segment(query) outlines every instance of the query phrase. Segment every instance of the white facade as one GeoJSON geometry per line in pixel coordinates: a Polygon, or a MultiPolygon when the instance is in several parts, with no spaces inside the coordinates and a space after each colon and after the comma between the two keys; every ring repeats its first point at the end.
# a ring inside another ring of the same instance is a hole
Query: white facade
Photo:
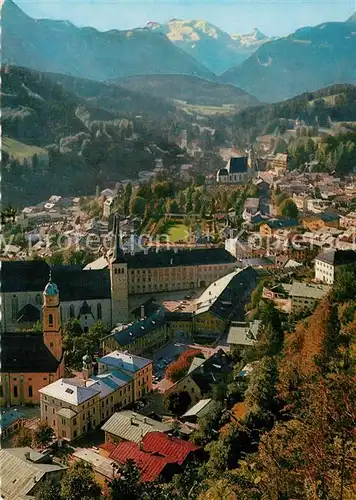
{"type": "Polygon", "coordinates": [[[333,264],[327,263],[323,261],[316,258],[315,263],[315,279],[318,281],[329,284],[333,284],[334,282],[335,271],[335,267],[333,264]]]}

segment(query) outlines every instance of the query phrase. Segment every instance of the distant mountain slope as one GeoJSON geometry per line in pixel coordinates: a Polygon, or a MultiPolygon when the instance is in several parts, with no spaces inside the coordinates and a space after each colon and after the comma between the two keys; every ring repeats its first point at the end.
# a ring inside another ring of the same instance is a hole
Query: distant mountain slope
{"type": "Polygon", "coordinates": [[[299,94],[306,91],[310,91],[338,83],[356,83],[356,31],[352,23],[326,23],[318,26],[302,28],[289,36],[266,44],[261,47],[246,61],[240,66],[227,71],[220,79],[226,83],[234,84],[265,102],[276,102],[299,94]]]}
{"type": "Polygon", "coordinates": [[[213,74],[200,63],[170,42],[163,34],[153,32],[149,29],[137,29],[130,31],[116,31],[100,32],[93,28],[79,28],[67,21],[35,20],[30,18],[10,0],[5,0],[2,10],[2,63],[32,68],[41,71],[48,71],[99,80],[135,74],[157,73],[182,74],[194,75],[207,78],[214,78],[213,74]]]}
{"type": "Polygon", "coordinates": [[[313,92],[306,93],[279,103],[262,105],[244,110],[230,118],[234,130],[233,135],[249,144],[259,135],[264,134],[273,134],[278,133],[280,127],[286,128],[286,119],[299,119],[304,121],[308,125],[314,125],[319,124],[320,127],[330,126],[330,124],[338,122],[356,122],[356,86],[339,84],[313,92]]]}
{"type": "Polygon", "coordinates": [[[153,32],[162,33],[166,35],[172,42],[199,61],[213,72],[219,75],[228,69],[241,63],[251,55],[256,49],[269,40],[268,38],[257,30],[250,34],[246,35],[236,35],[232,36],[212,24],[202,20],[189,20],[173,19],[164,24],[152,22],[147,25],[153,32]]]}
{"type": "Polygon", "coordinates": [[[257,99],[251,96],[246,92],[231,85],[226,85],[212,82],[191,76],[173,75],[149,75],[145,76],[133,76],[115,80],[122,86],[133,91],[140,91],[143,89],[150,95],[167,99],[185,101],[190,104],[206,106],[219,106],[231,104],[241,108],[258,104],[257,99]]]}
{"type": "Polygon", "coordinates": [[[356,22],[356,12],[346,21],[349,22],[356,22]]]}

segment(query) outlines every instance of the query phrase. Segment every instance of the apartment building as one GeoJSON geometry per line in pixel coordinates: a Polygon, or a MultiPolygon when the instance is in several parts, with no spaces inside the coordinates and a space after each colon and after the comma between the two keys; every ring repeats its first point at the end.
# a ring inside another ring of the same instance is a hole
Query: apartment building
{"type": "Polygon", "coordinates": [[[315,280],[328,284],[333,284],[337,270],[343,266],[351,264],[356,264],[356,251],[350,250],[332,250],[323,252],[318,255],[315,260],[315,280]]]}
{"type": "Polygon", "coordinates": [[[152,390],[152,361],[147,359],[116,351],[98,360],[98,370],[96,370],[88,355],[83,357],[83,369],[82,378],[61,379],[40,390],[40,399],[41,419],[47,421],[54,430],[56,437],[71,441],[96,428],[117,411],[134,402],[147,392],[152,390]]]}

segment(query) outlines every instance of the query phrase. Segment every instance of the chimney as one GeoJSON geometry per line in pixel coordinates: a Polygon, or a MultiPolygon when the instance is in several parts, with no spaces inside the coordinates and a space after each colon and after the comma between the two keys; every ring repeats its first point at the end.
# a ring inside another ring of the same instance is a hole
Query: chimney
{"type": "Polygon", "coordinates": [[[145,307],[143,303],[141,306],[141,318],[142,320],[145,319],[145,307]]]}
{"type": "Polygon", "coordinates": [[[30,452],[25,452],[24,454],[25,458],[27,461],[31,461],[30,458],[30,452]]]}

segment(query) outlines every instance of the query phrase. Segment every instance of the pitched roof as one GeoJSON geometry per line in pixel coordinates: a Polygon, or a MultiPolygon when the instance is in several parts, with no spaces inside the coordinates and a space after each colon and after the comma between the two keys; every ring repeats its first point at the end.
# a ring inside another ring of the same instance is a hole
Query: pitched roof
{"type": "Polygon", "coordinates": [[[143,357],[128,353],[119,351],[114,351],[99,359],[99,362],[108,366],[112,366],[134,373],[151,364],[152,360],[143,357]]]}
{"type": "Polygon", "coordinates": [[[311,298],[316,300],[321,299],[326,296],[330,289],[330,287],[326,285],[317,284],[309,283],[301,283],[297,281],[293,281],[292,286],[289,293],[289,296],[294,297],[300,297],[311,298]]]}
{"type": "Polygon", "coordinates": [[[112,464],[112,460],[101,455],[87,448],[77,449],[72,455],[73,457],[84,461],[92,464],[94,471],[110,479],[112,479],[114,471],[112,464]]]}
{"type": "Polygon", "coordinates": [[[144,450],[153,453],[157,453],[172,458],[181,465],[185,460],[191,451],[192,452],[196,451],[201,448],[190,442],[182,440],[182,439],[167,435],[161,432],[154,431],[156,432],[149,432],[143,437],[142,442],[144,450]]]}
{"type": "Polygon", "coordinates": [[[1,412],[0,417],[0,430],[3,431],[8,427],[15,422],[24,418],[23,414],[17,411],[6,410],[1,412]]]}
{"type": "Polygon", "coordinates": [[[52,278],[59,288],[61,301],[65,301],[99,299],[110,299],[111,295],[110,273],[108,269],[94,270],[85,270],[78,266],[59,265],[52,268],[52,278]]]}
{"type": "Polygon", "coordinates": [[[1,349],[0,353],[1,365],[1,371],[4,373],[56,373],[59,362],[44,344],[42,331],[33,333],[28,332],[1,333],[1,349]]]}
{"type": "Polygon", "coordinates": [[[247,172],[248,168],[248,158],[247,156],[243,156],[241,157],[236,157],[230,158],[229,162],[227,167],[230,173],[243,173],[247,172]]]}
{"type": "Polygon", "coordinates": [[[42,292],[48,280],[49,272],[50,268],[46,262],[41,260],[36,260],[32,261],[1,261],[1,288],[3,293],[9,293],[33,291],[42,292]]]}
{"type": "Polygon", "coordinates": [[[26,322],[35,322],[40,320],[40,311],[38,308],[31,304],[27,304],[22,308],[21,308],[18,314],[17,321],[17,323],[26,322]]]}
{"type": "Polygon", "coordinates": [[[350,250],[331,250],[329,251],[323,252],[316,257],[316,259],[322,261],[326,263],[336,265],[334,266],[356,263],[356,251],[350,250]]]}
{"type": "Polygon", "coordinates": [[[196,316],[208,311],[219,317],[224,319],[229,317],[233,313],[240,301],[241,297],[241,292],[253,283],[257,278],[257,274],[255,270],[249,266],[243,269],[239,269],[221,278],[209,286],[197,300],[197,309],[194,314],[196,316]]]}
{"type": "Polygon", "coordinates": [[[8,500],[16,500],[29,494],[33,489],[36,483],[42,479],[46,475],[65,470],[65,467],[57,464],[46,464],[30,462],[25,458],[25,453],[30,453],[34,450],[28,447],[20,448],[0,449],[0,468],[1,472],[0,493],[1,498],[8,500]]]}
{"type": "Polygon", "coordinates": [[[171,429],[171,424],[166,424],[127,410],[125,411],[118,412],[111,416],[107,422],[103,425],[101,429],[122,439],[138,443],[146,433],[158,430],[158,431],[167,432],[171,429]]]}
{"type": "Polygon", "coordinates": [[[128,459],[134,460],[141,472],[141,481],[145,482],[149,481],[153,481],[158,478],[168,463],[175,462],[170,457],[156,456],[140,449],[139,444],[127,441],[119,443],[110,455],[110,459],[117,461],[123,464],[128,459]]]}
{"type": "Polygon", "coordinates": [[[46,395],[60,400],[69,404],[77,406],[99,394],[100,394],[100,390],[89,387],[84,387],[79,379],[65,379],[63,378],[39,390],[39,392],[46,395]]]}
{"type": "Polygon", "coordinates": [[[192,416],[201,417],[208,413],[212,404],[214,400],[210,398],[206,399],[201,400],[188,410],[181,418],[191,417],[192,416]]]}
{"type": "Polygon", "coordinates": [[[205,249],[197,249],[181,250],[176,252],[173,250],[161,250],[157,252],[156,250],[150,250],[146,253],[144,252],[136,253],[135,255],[127,254],[125,257],[127,261],[129,269],[140,268],[156,268],[165,267],[188,266],[206,265],[213,264],[226,264],[236,262],[236,259],[228,252],[223,248],[209,248],[205,249]]]}
{"type": "Polygon", "coordinates": [[[274,218],[269,220],[265,222],[271,229],[279,229],[286,228],[295,227],[299,225],[299,221],[297,219],[282,217],[277,217],[279,218],[274,218]]]}
{"type": "Polygon", "coordinates": [[[227,344],[240,345],[251,345],[255,342],[256,338],[252,332],[250,323],[235,322],[230,327],[227,339],[227,344]]]}
{"type": "Polygon", "coordinates": [[[140,338],[145,336],[149,334],[153,331],[164,326],[166,324],[167,320],[165,309],[162,306],[158,311],[154,313],[150,316],[142,320],[137,321],[128,325],[121,327],[115,328],[109,336],[113,336],[119,345],[120,346],[126,346],[130,344],[134,343],[140,338]]]}

